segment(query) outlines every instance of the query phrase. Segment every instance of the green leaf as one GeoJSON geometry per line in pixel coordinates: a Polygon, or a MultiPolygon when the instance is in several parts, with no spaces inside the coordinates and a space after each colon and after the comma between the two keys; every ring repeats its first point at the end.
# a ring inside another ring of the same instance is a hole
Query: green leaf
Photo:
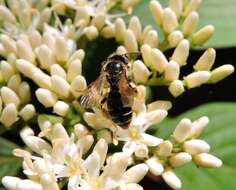
{"type": "Polygon", "coordinates": [[[211,145],[211,149],[210,153],[217,156],[222,160],[224,164],[222,168],[216,169],[206,169],[198,168],[192,164],[176,169],[178,175],[183,180],[183,186],[182,190],[220,190],[224,189],[227,190],[231,190],[236,189],[236,159],[235,161],[236,153],[236,119],[235,115],[236,111],[236,103],[210,103],[198,107],[194,109],[182,114],[177,117],[173,118],[169,118],[160,124],[155,127],[158,127],[156,135],[164,138],[168,138],[172,133],[175,127],[182,118],[190,118],[194,120],[202,116],[209,116],[210,122],[206,128],[201,138],[207,141],[211,145]]]}
{"type": "MultiPolygon", "coordinates": [[[[236,24],[235,20],[236,16],[236,0],[208,0],[203,2],[199,11],[200,18],[200,22],[198,26],[198,29],[205,25],[210,24],[214,25],[215,29],[215,33],[211,39],[203,46],[205,48],[210,47],[219,48],[236,46],[236,39],[235,35],[236,31],[236,24]]],[[[156,25],[153,19],[149,10],[148,5],[150,1],[148,0],[142,0],[136,7],[134,11],[133,15],[138,15],[141,20],[143,25],[150,24],[154,26],[156,25]]],[[[166,0],[159,0],[161,4],[166,6],[168,1],[166,0]]],[[[159,32],[161,34],[160,38],[163,39],[163,35],[159,32]]]]}
{"type": "MultiPolygon", "coordinates": [[[[21,166],[21,159],[17,158],[12,155],[12,150],[18,147],[18,146],[11,142],[1,137],[0,138],[0,182],[2,178],[2,177],[7,176],[16,176],[21,166]]],[[[0,184],[0,189],[4,189],[1,186],[1,181],[0,184]]]]}

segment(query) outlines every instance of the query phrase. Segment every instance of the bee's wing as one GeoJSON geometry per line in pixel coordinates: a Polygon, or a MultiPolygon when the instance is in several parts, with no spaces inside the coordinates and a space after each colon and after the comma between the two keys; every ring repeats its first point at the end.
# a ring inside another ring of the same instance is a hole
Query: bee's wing
{"type": "Polygon", "coordinates": [[[80,104],[83,108],[88,109],[95,107],[99,107],[101,101],[103,97],[102,98],[102,93],[104,85],[106,81],[106,78],[104,73],[101,73],[99,77],[93,82],[92,82],[84,92],[79,98],[79,100],[80,104]]]}

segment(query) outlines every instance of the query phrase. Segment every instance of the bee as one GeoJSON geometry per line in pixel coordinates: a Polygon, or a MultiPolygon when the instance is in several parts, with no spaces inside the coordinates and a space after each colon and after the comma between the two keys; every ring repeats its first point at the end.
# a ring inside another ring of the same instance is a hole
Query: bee
{"type": "Polygon", "coordinates": [[[124,129],[128,128],[132,119],[133,111],[132,112],[133,98],[137,95],[137,91],[136,87],[128,78],[128,62],[132,59],[138,58],[142,54],[138,53],[126,53],[128,54],[119,55],[115,54],[109,57],[103,64],[102,69],[99,76],[95,81],[90,84],[83,94],[79,97],[79,101],[81,106],[86,109],[100,108],[106,117],[107,117],[113,121],[113,123],[124,129]]]}

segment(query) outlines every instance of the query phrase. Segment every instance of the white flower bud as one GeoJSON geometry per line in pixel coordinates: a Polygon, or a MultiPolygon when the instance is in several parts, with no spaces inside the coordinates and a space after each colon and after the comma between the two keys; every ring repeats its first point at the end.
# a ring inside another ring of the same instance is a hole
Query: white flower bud
{"type": "Polygon", "coordinates": [[[23,128],[20,132],[20,136],[23,140],[24,139],[29,136],[34,136],[34,131],[30,128],[27,127],[23,128]]]}
{"type": "Polygon", "coordinates": [[[181,66],[186,65],[186,63],[189,53],[189,41],[185,39],[181,41],[175,49],[171,59],[175,61],[181,66]]]}
{"type": "Polygon", "coordinates": [[[57,102],[57,98],[56,94],[55,94],[52,92],[46,89],[40,88],[36,90],[36,96],[40,103],[41,103],[46,107],[53,107],[56,102],[57,102]]]}
{"type": "Polygon", "coordinates": [[[212,66],[214,63],[216,55],[216,53],[215,49],[211,48],[210,48],[206,50],[203,55],[202,55],[194,66],[194,69],[198,71],[205,71],[203,70],[209,71],[212,67],[212,66]]]}
{"type": "Polygon", "coordinates": [[[71,56],[68,62],[70,63],[75,60],[78,59],[81,61],[81,64],[85,56],[85,53],[83,49],[78,49],[80,50],[75,51],[71,56]]]}
{"type": "Polygon", "coordinates": [[[1,61],[0,65],[2,76],[5,81],[8,81],[11,77],[12,76],[13,76],[15,72],[13,67],[7,62],[5,61],[1,61]]]}
{"type": "Polygon", "coordinates": [[[184,146],[184,151],[192,155],[197,155],[197,154],[209,152],[210,148],[210,147],[205,141],[198,139],[194,139],[184,142],[183,148],[184,146]]]}
{"type": "Polygon", "coordinates": [[[192,124],[190,119],[189,119],[183,118],[185,119],[182,119],[176,127],[173,133],[173,137],[178,143],[182,143],[183,142],[189,137],[191,130],[191,128],[192,124]]]}
{"type": "Polygon", "coordinates": [[[137,52],[138,50],[138,46],[134,33],[133,34],[132,30],[128,29],[125,34],[124,39],[124,44],[128,52],[137,52]]]}
{"type": "Polygon", "coordinates": [[[43,44],[41,46],[37,47],[35,51],[38,58],[40,62],[42,68],[47,69],[49,69],[52,65],[56,63],[54,55],[52,51],[47,45],[43,44]]]}
{"type": "Polygon", "coordinates": [[[17,110],[15,104],[11,103],[12,104],[7,104],[3,110],[1,115],[0,120],[6,127],[9,127],[18,120],[17,115],[17,110]]]}
{"type": "Polygon", "coordinates": [[[78,59],[76,59],[72,61],[69,65],[67,73],[67,78],[69,82],[72,82],[75,77],[79,75],[81,75],[82,69],[82,65],[80,60],[78,59]]]}
{"type": "Polygon", "coordinates": [[[26,82],[22,82],[19,87],[18,92],[18,94],[20,98],[22,104],[29,102],[31,98],[31,93],[29,84],[26,82]]]}
{"type": "Polygon", "coordinates": [[[171,142],[167,140],[165,141],[159,145],[156,151],[157,155],[161,156],[166,157],[170,156],[172,151],[173,146],[171,142]]]}
{"type": "Polygon", "coordinates": [[[141,42],[142,34],[142,28],[139,18],[137,16],[133,16],[130,20],[128,28],[129,29],[134,33],[135,37],[138,42],[141,42]]]}
{"type": "Polygon", "coordinates": [[[169,8],[165,8],[163,12],[163,29],[166,33],[170,33],[174,31],[177,27],[178,25],[178,21],[175,13],[169,8]]]}
{"type": "Polygon", "coordinates": [[[150,58],[151,64],[154,69],[160,73],[164,72],[165,68],[168,64],[168,62],[164,54],[158,49],[153,48],[150,53],[150,58]]]}
{"type": "Polygon", "coordinates": [[[193,88],[198,87],[207,82],[208,82],[211,76],[211,73],[208,71],[197,71],[199,72],[195,72],[190,74],[185,77],[184,78],[184,79],[186,83],[188,88],[193,88]]]}
{"type": "Polygon", "coordinates": [[[149,45],[145,44],[141,46],[141,51],[143,59],[145,64],[150,67],[151,63],[151,56],[150,58],[151,54],[151,51],[152,49],[149,45]]]}
{"type": "Polygon", "coordinates": [[[64,63],[68,60],[69,56],[69,51],[67,43],[64,37],[60,35],[56,35],[55,40],[55,52],[56,60],[60,63],[64,63]]]}
{"type": "Polygon", "coordinates": [[[182,32],[178,30],[174,31],[168,35],[168,41],[171,47],[176,47],[179,43],[180,42],[182,41],[184,37],[182,32]]]}
{"type": "Polygon", "coordinates": [[[158,33],[154,30],[150,30],[145,36],[143,40],[143,44],[148,44],[150,47],[155,48],[158,46],[158,33]]]}
{"type": "Polygon", "coordinates": [[[30,31],[28,35],[30,43],[33,49],[37,48],[36,47],[40,46],[40,45],[42,42],[42,38],[40,33],[36,30],[35,30],[31,32],[30,31]]]}
{"type": "Polygon", "coordinates": [[[191,0],[188,4],[186,8],[185,7],[184,16],[190,15],[189,14],[193,11],[199,10],[198,9],[200,6],[202,2],[202,0],[191,0]]]}
{"type": "Polygon", "coordinates": [[[32,63],[36,62],[35,61],[35,56],[30,45],[22,40],[18,40],[16,43],[17,51],[18,56],[22,59],[24,59],[32,63]]]}
{"type": "Polygon", "coordinates": [[[184,36],[191,36],[193,34],[197,27],[199,19],[199,17],[198,13],[194,11],[195,12],[191,12],[185,19],[183,23],[182,29],[184,36]]]}
{"type": "Polygon", "coordinates": [[[189,154],[185,152],[181,152],[176,154],[172,156],[171,156],[170,160],[170,164],[174,167],[178,167],[186,164],[190,162],[191,162],[192,158],[193,157],[189,154]]]}
{"type": "Polygon", "coordinates": [[[178,17],[181,16],[183,9],[183,0],[170,0],[169,2],[169,6],[175,13],[178,17]]]}
{"type": "Polygon", "coordinates": [[[76,16],[75,20],[76,26],[80,27],[84,27],[88,25],[90,21],[90,10],[89,6],[85,6],[81,7],[79,6],[77,9],[76,16]]]}
{"type": "Polygon", "coordinates": [[[23,59],[19,59],[17,60],[16,61],[16,65],[17,69],[27,77],[30,78],[32,78],[34,70],[36,69],[35,65],[34,65],[27,61],[23,59]]]}
{"type": "Polygon", "coordinates": [[[46,22],[47,23],[48,23],[51,17],[52,11],[52,9],[48,7],[46,8],[44,8],[41,13],[39,19],[39,20],[37,24],[37,28],[41,30],[43,30],[43,28],[46,22]]]}
{"type": "Polygon", "coordinates": [[[2,106],[3,103],[2,102],[1,95],[0,97],[0,113],[1,115],[3,104],[2,106]]]}
{"type": "Polygon", "coordinates": [[[61,116],[67,115],[66,114],[69,108],[69,105],[66,103],[62,101],[57,101],[54,106],[53,108],[53,112],[61,116]]]}
{"type": "Polygon", "coordinates": [[[40,70],[35,70],[34,74],[33,72],[32,78],[37,85],[42,88],[51,89],[52,85],[50,76],[40,70]]]}
{"type": "Polygon", "coordinates": [[[127,51],[125,47],[121,45],[121,46],[118,47],[116,51],[118,55],[122,55],[127,53],[127,51]]]}
{"type": "Polygon", "coordinates": [[[75,77],[71,84],[71,90],[73,94],[73,95],[77,97],[78,96],[87,88],[87,84],[85,79],[84,77],[79,75],[78,77],[77,75],[76,79],[75,77]]]}
{"type": "Polygon", "coordinates": [[[138,144],[135,150],[135,156],[138,158],[148,158],[148,149],[146,145],[144,144],[140,144],[139,146],[138,144]]]}
{"type": "MultiPolygon", "coordinates": [[[[78,140],[79,139],[89,134],[89,132],[87,128],[82,124],[78,123],[79,124],[74,125],[74,132],[76,136],[77,138],[78,136],[78,140]]],[[[103,130],[108,131],[106,129],[103,130]]],[[[101,131],[103,131],[102,129],[101,131]]],[[[99,131],[98,132],[99,134],[99,131]]]]}
{"type": "Polygon", "coordinates": [[[42,41],[50,50],[54,52],[55,46],[55,38],[51,33],[46,31],[46,32],[43,33],[42,41]]]}
{"type": "Polygon", "coordinates": [[[13,103],[13,105],[14,103],[16,107],[18,107],[20,103],[20,100],[16,93],[11,89],[7,87],[3,86],[1,89],[1,94],[2,100],[5,105],[13,103]]]}
{"type": "Polygon", "coordinates": [[[67,132],[63,125],[61,123],[57,123],[53,125],[52,136],[52,138],[53,140],[58,139],[69,140],[69,137],[67,132]]]}
{"type": "Polygon", "coordinates": [[[165,101],[157,100],[159,101],[155,101],[147,105],[147,110],[148,112],[153,111],[159,109],[167,110],[171,109],[172,105],[173,104],[169,101],[165,101]]]}
{"type": "Polygon", "coordinates": [[[149,159],[146,161],[146,163],[148,166],[151,173],[157,176],[161,175],[162,174],[164,170],[164,166],[156,159],[158,158],[153,157],[149,159]]]}
{"type": "Polygon", "coordinates": [[[17,50],[16,52],[16,42],[11,38],[7,35],[1,34],[1,37],[0,38],[3,45],[5,49],[8,53],[12,53],[16,54],[17,50]]]}
{"type": "Polygon", "coordinates": [[[0,5],[0,17],[1,21],[9,23],[14,24],[16,23],[16,19],[14,15],[6,6],[0,5]]]}
{"type": "Polygon", "coordinates": [[[160,109],[156,110],[146,113],[145,118],[149,123],[151,126],[151,124],[155,124],[160,123],[167,115],[167,111],[165,110],[160,109]]]}
{"type": "Polygon", "coordinates": [[[40,155],[44,154],[45,153],[50,153],[52,152],[52,148],[50,144],[46,141],[41,138],[34,136],[28,136],[23,139],[22,139],[27,146],[32,150],[40,155]]]}
{"type": "Polygon", "coordinates": [[[138,165],[133,166],[127,170],[124,174],[124,178],[126,179],[127,183],[137,183],[142,180],[147,173],[148,171],[148,166],[146,164],[142,163],[140,164],[136,164],[138,165]]]}
{"type": "Polygon", "coordinates": [[[4,187],[10,190],[16,190],[17,188],[17,184],[19,183],[21,179],[17,177],[8,176],[4,176],[1,181],[4,187]]]}
{"type": "Polygon", "coordinates": [[[101,30],[105,23],[106,15],[103,13],[99,13],[95,14],[95,15],[92,21],[92,25],[93,25],[99,30],[101,30]]]}
{"type": "Polygon", "coordinates": [[[16,74],[18,75],[13,75],[8,81],[7,86],[15,92],[17,93],[20,85],[21,83],[21,79],[20,75],[16,74]]]}
{"type": "Polygon", "coordinates": [[[52,66],[51,64],[50,71],[51,76],[56,75],[61,77],[65,79],[66,79],[66,73],[64,69],[59,65],[57,64],[53,64],[52,66]]]}
{"type": "Polygon", "coordinates": [[[195,138],[201,135],[201,134],[205,128],[206,126],[209,122],[209,121],[208,117],[204,116],[202,117],[201,117],[192,123],[192,128],[190,137],[191,135],[191,137],[195,137],[195,138]]]}
{"type": "Polygon", "coordinates": [[[206,153],[202,153],[200,154],[199,154],[195,156],[194,157],[193,159],[195,163],[202,167],[211,168],[216,168],[221,167],[223,163],[222,162],[220,159],[210,154],[206,153]]]}
{"type": "Polygon", "coordinates": [[[134,79],[137,83],[141,83],[145,84],[147,81],[150,74],[150,72],[142,61],[138,60],[134,62],[133,65],[133,71],[134,79]]]}
{"type": "Polygon", "coordinates": [[[149,31],[153,30],[153,26],[151,25],[146,25],[143,30],[142,35],[142,39],[145,39],[147,34],[149,33],[149,31]]]}
{"type": "Polygon", "coordinates": [[[113,24],[111,25],[105,26],[101,31],[101,35],[105,38],[109,39],[110,38],[114,38],[115,36],[115,25],[113,24]]]}
{"type": "Polygon", "coordinates": [[[92,135],[86,135],[86,136],[78,140],[77,145],[77,147],[83,147],[82,153],[83,155],[87,153],[93,144],[94,143],[94,139],[92,135]]]}
{"type": "Polygon", "coordinates": [[[173,81],[178,79],[179,77],[180,72],[180,68],[179,64],[172,60],[166,65],[164,75],[164,79],[167,81],[173,81]]]}
{"type": "Polygon", "coordinates": [[[7,53],[2,43],[0,43],[0,54],[2,57],[6,57],[7,53]]]}
{"type": "Polygon", "coordinates": [[[171,169],[167,169],[162,175],[162,176],[164,180],[171,188],[176,189],[180,189],[182,185],[180,180],[176,175],[171,169]]]}
{"type": "Polygon", "coordinates": [[[51,128],[52,127],[52,123],[47,119],[48,118],[43,115],[39,115],[38,118],[38,123],[41,131],[43,131],[51,128]]]}
{"type": "Polygon", "coordinates": [[[158,3],[160,2],[156,0],[152,0],[149,5],[150,10],[154,19],[158,25],[162,25],[163,13],[163,9],[160,3],[158,3]]]}
{"type": "Polygon", "coordinates": [[[85,112],[83,116],[84,119],[89,126],[94,127],[96,124],[96,115],[94,113],[86,112],[85,112]]]}
{"type": "Polygon", "coordinates": [[[94,26],[90,26],[86,28],[85,28],[84,32],[86,36],[89,40],[93,40],[97,38],[99,34],[98,29],[94,26]]]}
{"type": "Polygon", "coordinates": [[[117,20],[116,18],[115,25],[115,34],[116,40],[119,42],[123,42],[124,40],[125,35],[126,37],[126,26],[124,20],[120,18],[118,18],[117,20]]]}
{"type": "Polygon", "coordinates": [[[212,69],[210,81],[212,83],[216,83],[222,80],[227,77],[235,71],[233,70],[235,70],[233,66],[228,64],[224,64],[226,65],[223,65],[213,70],[212,69]]]}
{"type": "Polygon", "coordinates": [[[30,104],[25,105],[20,111],[19,114],[23,119],[23,120],[27,121],[31,119],[36,113],[36,111],[34,105],[30,104]]]}
{"type": "Polygon", "coordinates": [[[54,74],[51,78],[52,85],[52,89],[59,95],[64,97],[68,97],[70,93],[70,86],[67,82],[66,80],[59,76],[55,75],[54,74]]]}
{"type": "Polygon", "coordinates": [[[203,44],[213,35],[214,31],[214,26],[212,25],[208,25],[204,27],[198,31],[194,34],[193,35],[192,40],[192,44],[196,46],[197,45],[201,45],[203,44]]]}
{"type": "Polygon", "coordinates": [[[176,81],[171,82],[171,85],[170,83],[168,90],[169,88],[170,93],[175,97],[177,97],[182,94],[185,90],[184,87],[183,82],[179,80],[174,80],[176,81]]]}
{"type": "Polygon", "coordinates": [[[42,185],[43,189],[57,190],[61,190],[60,189],[56,181],[56,177],[51,176],[53,175],[47,174],[43,174],[40,178],[40,184],[42,185]]]}

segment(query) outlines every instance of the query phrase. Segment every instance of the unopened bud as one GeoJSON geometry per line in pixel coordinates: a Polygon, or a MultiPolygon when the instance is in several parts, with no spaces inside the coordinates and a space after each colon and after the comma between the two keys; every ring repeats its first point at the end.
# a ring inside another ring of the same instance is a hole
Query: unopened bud
{"type": "Polygon", "coordinates": [[[212,67],[212,66],[214,63],[216,55],[216,53],[215,49],[211,48],[210,48],[206,50],[203,55],[202,55],[194,66],[194,69],[198,71],[209,71],[212,67]]]}
{"type": "Polygon", "coordinates": [[[166,33],[170,33],[174,31],[178,25],[178,21],[175,13],[169,8],[165,8],[163,12],[163,29],[166,33]]]}
{"type": "Polygon", "coordinates": [[[172,56],[172,60],[176,61],[180,66],[186,65],[186,63],[189,53],[189,41],[185,39],[181,41],[175,49],[173,54],[172,56]]]}
{"type": "Polygon", "coordinates": [[[218,82],[222,80],[227,77],[233,73],[235,69],[234,68],[232,65],[226,64],[227,65],[223,65],[213,70],[212,69],[211,75],[210,82],[213,83],[213,84],[218,82]]]}
{"type": "Polygon", "coordinates": [[[93,25],[99,30],[101,30],[105,23],[106,15],[103,13],[97,13],[99,14],[95,14],[95,16],[92,21],[92,25],[93,25]]]}
{"type": "Polygon", "coordinates": [[[191,162],[192,158],[193,157],[189,154],[185,152],[181,152],[176,154],[172,156],[171,155],[170,162],[173,167],[178,167],[186,164],[190,162],[191,162]]]}
{"type": "Polygon", "coordinates": [[[211,168],[216,168],[221,167],[223,163],[222,162],[220,159],[210,154],[206,153],[202,153],[200,154],[199,154],[195,156],[194,157],[193,159],[195,163],[202,167],[211,168]]]}
{"type": "Polygon", "coordinates": [[[213,35],[214,31],[214,26],[212,25],[208,25],[204,27],[198,31],[194,34],[193,33],[192,41],[193,45],[201,45],[203,44],[213,35]]]}
{"type": "Polygon", "coordinates": [[[173,147],[172,143],[169,141],[165,141],[159,145],[156,152],[158,156],[161,156],[166,157],[170,156],[172,151],[173,147]]]}
{"type": "Polygon", "coordinates": [[[186,83],[188,88],[193,88],[198,87],[207,82],[208,82],[211,76],[211,73],[208,71],[197,71],[199,72],[195,72],[190,74],[184,78],[184,79],[186,83]]]}
{"type": "Polygon", "coordinates": [[[60,63],[64,63],[68,60],[69,56],[69,51],[67,43],[64,37],[60,35],[58,35],[56,36],[55,45],[55,52],[56,60],[60,62],[60,63]]]}
{"type": "Polygon", "coordinates": [[[53,64],[50,68],[50,72],[51,76],[56,75],[61,77],[65,79],[66,79],[66,73],[64,69],[58,64],[53,64]]]}
{"type": "Polygon", "coordinates": [[[21,83],[21,78],[19,74],[15,75],[13,75],[8,81],[7,86],[15,92],[18,93],[18,90],[21,83]]]}
{"type": "Polygon", "coordinates": [[[27,61],[23,59],[20,59],[16,60],[16,65],[17,69],[27,77],[30,78],[32,78],[34,70],[35,69],[36,69],[35,65],[34,65],[27,61]]]}
{"type": "Polygon", "coordinates": [[[121,46],[118,47],[116,51],[118,55],[122,55],[127,53],[127,51],[125,47],[121,45],[121,46]]]}
{"type": "Polygon", "coordinates": [[[170,0],[169,2],[169,6],[175,13],[178,17],[181,16],[183,9],[183,0],[170,0]]]}
{"type": "Polygon", "coordinates": [[[151,173],[157,176],[161,175],[162,174],[164,170],[164,166],[156,159],[158,158],[153,157],[149,159],[146,161],[146,163],[148,166],[151,173]]]}
{"type": "Polygon", "coordinates": [[[15,73],[14,69],[9,63],[5,61],[1,61],[0,66],[3,79],[7,82],[14,74],[15,73]]]}
{"type": "Polygon", "coordinates": [[[175,97],[179,96],[180,95],[185,91],[184,87],[183,82],[179,80],[174,80],[176,81],[171,82],[171,85],[170,83],[168,90],[169,88],[170,93],[175,97]]]}
{"type": "Polygon", "coordinates": [[[40,33],[36,30],[35,30],[31,32],[29,32],[28,37],[29,35],[29,40],[32,47],[34,49],[39,46],[40,46],[40,45],[42,42],[42,38],[40,33]]]}
{"type": "Polygon", "coordinates": [[[166,65],[165,70],[164,77],[166,81],[173,81],[178,79],[179,78],[180,70],[179,64],[172,60],[166,65]]]}
{"type": "Polygon", "coordinates": [[[18,94],[20,98],[22,104],[29,102],[31,98],[31,92],[29,84],[26,82],[22,82],[19,87],[18,94]]]}
{"type": "Polygon", "coordinates": [[[20,103],[20,100],[16,93],[11,89],[7,87],[3,86],[1,89],[1,96],[2,100],[5,105],[9,104],[13,104],[11,103],[15,104],[16,107],[18,107],[20,103]]]}
{"type": "Polygon", "coordinates": [[[150,67],[151,65],[151,51],[152,49],[149,45],[145,44],[141,46],[141,51],[143,59],[145,64],[150,67]]]}
{"type": "Polygon", "coordinates": [[[146,145],[142,144],[139,145],[138,144],[135,150],[135,156],[139,158],[148,158],[148,149],[146,145]]]}
{"type": "Polygon", "coordinates": [[[93,40],[97,38],[99,34],[98,31],[98,29],[94,26],[90,26],[86,28],[85,31],[84,30],[86,36],[89,40],[93,40]]]}
{"type": "Polygon", "coordinates": [[[150,47],[155,48],[158,46],[158,33],[154,30],[150,30],[145,36],[143,40],[143,44],[148,44],[150,47]]]}
{"type": "Polygon", "coordinates": [[[167,169],[167,170],[163,172],[162,176],[164,180],[171,188],[176,189],[180,189],[182,185],[180,180],[176,175],[171,169],[167,169]]]}
{"type": "Polygon", "coordinates": [[[80,60],[79,59],[75,59],[77,60],[72,61],[69,65],[67,73],[67,78],[69,82],[72,82],[75,77],[79,75],[81,75],[82,69],[82,65],[80,60]]]}
{"type": "Polygon", "coordinates": [[[40,15],[39,20],[37,24],[37,28],[40,30],[43,30],[43,28],[46,22],[47,23],[48,23],[51,17],[52,11],[52,9],[48,7],[47,7],[43,9],[40,15]]]}
{"type": "Polygon", "coordinates": [[[46,107],[53,107],[54,105],[57,101],[57,96],[52,92],[46,89],[40,88],[37,90],[36,91],[36,96],[40,103],[41,103],[46,107]]]}
{"type": "Polygon", "coordinates": [[[160,3],[158,3],[160,2],[156,0],[152,0],[149,5],[150,10],[154,19],[158,25],[162,25],[163,13],[163,9],[160,3]]]}
{"type": "Polygon", "coordinates": [[[182,119],[176,127],[173,133],[173,137],[178,143],[182,143],[183,142],[188,138],[191,131],[191,128],[192,124],[190,119],[185,119],[187,118],[183,119],[182,119]]]}
{"type": "Polygon", "coordinates": [[[206,126],[209,122],[209,121],[208,117],[204,116],[202,117],[201,117],[193,122],[192,124],[191,137],[195,137],[196,138],[201,135],[201,134],[205,128],[206,126]]]}
{"type": "Polygon", "coordinates": [[[39,70],[36,70],[33,74],[32,78],[37,85],[42,88],[51,89],[52,85],[51,83],[51,79],[50,76],[43,72],[39,70]]]}
{"type": "Polygon", "coordinates": [[[157,100],[159,101],[155,101],[147,105],[147,108],[148,112],[153,111],[159,109],[167,110],[171,109],[172,105],[173,104],[169,101],[165,101],[157,100]]]}
{"type": "Polygon", "coordinates": [[[66,80],[59,76],[55,75],[54,74],[51,78],[52,85],[52,89],[59,95],[64,97],[68,97],[70,93],[70,86],[67,82],[66,80]]]}
{"type": "Polygon", "coordinates": [[[17,23],[16,22],[16,19],[14,15],[6,6],[0,5],[0,17],[1,21],[6,22],[13,24],[17,23]]]}
{"type": "Polygon", "coordinates": [[[150,72],[142,61],[138,60],[134,62],[133,65],[133,72],[134,78],[137,83],[141,83],[145,84],[147,81],[150,74],[150,72]]]}
{"type": "Polygon", "coordinates": [[[35,61],[35,54],[34,54],[30,45],[22,40],[18,40],[16,43],[17,51],[18,56],[22,59],[24,59],[32,63],[36,62],[35,61]]]}
{"type": "Polygon", "coordinates": [[[184,151],[192,155],[197,155],[197,154],[209,152],[210,148],[210,147],[205,141],[198,139],[193,139],[185,142],[183,148],[184,146],[184,151]]]}
{"type": "Polygon", "coordinates": [[[118,18],[117,20],[116,18],[115,25],[115,34],[116,40],[119,42],[123,42],[124,40],[125,35],[126,37],[126,26],[124,20],[120,18],[118,18]]]}
{"type": "Polygon", "coordinates": [[[87,84],[85,79],[84,77],[79,75],[80,76],[75,77],[71,84],[71,90],[73,94],[73,95],[77,97],[78,96],[87,88],[87,84]]]}
{"type": "Polygon", "coordinates": [[[69,108],[69,105],[66,103],[62,101],[57,101],[59,102],[56,102],[53,108],[53,112],[61,116],[65,116],[69,108]]]}
{"type": "Polygon", "coordinates": [[[139,18],[137,16],[133,16],[130,20],[130,22],[128,28],[129,29],[134,33],[135,37],[138,42],[141,42],[142,32],[142,28],[139,18]]]}
{"type": "Polygon", "coordinates": [[[49,69],[52,65],[56,63],[54,55],[52,51],[47,45],[44,44],[42,45],[38,47],[37,47],[35,51],[40,62],[42,68],[47,69],[49,69]]]}
{"type": "Polygon", "coordinates": [[[0,116],[0,121],[7,127],[9,127],[18,120],[17,113],[18,113],[15,104],[10,103],[12,104],[7,104],[2,111],[1,118],[0,116]]]}
{"type": "Polygon", "coordinates": [[[28,104],[22,108],[19,113],[19,115],[24,119],[22,120],[27,121],[30,120],[36,113],[36,111],[34,105],[30,104],[28,104]]]}
{"type": "Polygon", "coordinates": [[[194,11],[198,10],[202,2],[202,0],[191,0],[188,4],[186,8],[185,7],[184,16],[190,15],[189,14],[193,11],[194,11]]]}
{"type": "Polygon", "coordinates": [[[124,44],[128,52],[137,52],[138,50],[138,46],[134,33],[133,34],[132,30],[128,29],[125,34],[124,39],[124,44]]]}
{"type": "Polygon", "coordinates": [[[158,49],[153,48],[150,53],[150,60],[151,64],[155,70],[159,72],[160,73],[164,72],[165,68],[168,64],[168,62],[164,54],[158,49]]]}
{"type": "Polygon", "coordinates": [[[101,30],[101,34],[103,37],[108,39],[116,37],[115,36],[115,26],[113,25],[110,25],[106,26],[101,30]]]}
{"type": "Polygon", "coordinates": [[[78,59],[81,61],[81,64],[85,56],[85,53],[83,49],[78,49],[80,50],[75,51],[71,56],[68,62],[70,63],[75,60],[78,59]]]}
{"type": "Polygon", "coordinates": [[[16,49],[16,42],[11,38],[7,35],[1,34],[1,37],[0,38],[3,45],[5,49],[8,53],[12,53],[16,54],[17,50],[16,49]]]}
{"type": "Polygon", "coordinates": [[[176,47],[179,43],[180,42],[182,41],[184,37],[182,32],[178,30],[177,30],[173,32],[168,35],[168,41],[171,47],[176,47]]]}
{"type": "Polygon", "coordinates": [[[194,11],[195,12],[190,13],[186,18],[183,23],[182,29],[183,33],[185,36],[189,36],[193,34],[197,27],[199,19],[199,17],[198,13],[194,11]]]}

